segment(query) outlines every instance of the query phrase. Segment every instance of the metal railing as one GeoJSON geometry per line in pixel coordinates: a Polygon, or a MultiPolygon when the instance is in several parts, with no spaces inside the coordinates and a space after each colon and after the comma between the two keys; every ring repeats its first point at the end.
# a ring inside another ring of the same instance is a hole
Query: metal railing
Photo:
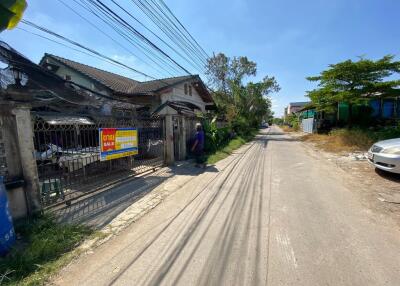
{"type": "Polygon", "coordinates": [[[164,118],[131,118],[127,119],[107,118],[92,119],[83,116],[65,117],[52,114],[51,118],[39,115],[34,118],[34,141],[42,202],[45,207],[74,199],[91,192],[95,189],[127,176],[138,174],[156,168],[164,163],[164,118]],[[100,161],[99,128],[125,128],[128,127],[136,127],[138,131],[138,151],[137,155],[105,161],[100,161]]]}

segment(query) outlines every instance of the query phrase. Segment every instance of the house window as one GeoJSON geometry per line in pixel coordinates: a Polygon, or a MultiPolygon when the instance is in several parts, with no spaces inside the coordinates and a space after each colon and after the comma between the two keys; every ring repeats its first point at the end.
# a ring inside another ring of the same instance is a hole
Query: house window
{"type": "Polygon", "coordinates": [[[184,92],[186,96],[188,92],[188,85],[186,84],[184,84],[184,92]]]}
{"type": "Polygon", "coordinates": [[[189,95],[192,96],[192,87],[193,86],[189,85],[189,95]]]}
{"type": "Polygon", "coordinates": [[[71,75],[65,75],[65,80],[70,81],[71,81],[71,75]]]}

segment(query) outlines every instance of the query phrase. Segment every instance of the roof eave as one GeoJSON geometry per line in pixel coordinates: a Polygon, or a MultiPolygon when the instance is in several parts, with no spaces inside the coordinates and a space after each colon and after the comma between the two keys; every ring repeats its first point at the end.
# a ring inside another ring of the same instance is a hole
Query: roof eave
{"type": "Polygon", "coordinates": [[[109,86],[105,84],[97,79],[75,68],[61,61],[51,54],[45,53],[45,54],[38,65],[42,65],[42,61],[47,57],[49,57],[60,64],[61,64],[73,70],[83,76],[91,80],[91,81],[95,81],[96,83],[100,85],[107,90],[112,93],[116,93],[117,91],[113,89],[109,86]]]}

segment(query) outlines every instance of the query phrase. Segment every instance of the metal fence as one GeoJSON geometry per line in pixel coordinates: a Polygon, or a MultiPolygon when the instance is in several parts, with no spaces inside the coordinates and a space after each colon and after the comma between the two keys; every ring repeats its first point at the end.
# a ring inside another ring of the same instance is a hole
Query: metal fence
{"type": "Polygon", "coordinates": [[[106,118],[94,119],[86,117],[72,116],[46,115],[41,114],[34,117],[34,141],[42,201],[43,205],[47,206],[74,199],[91,192],[92,190],[124,177],[141,173],[156,168],[164,163],[164,122],[163,118],[149,119],[135,119],[131,118],[127,119],[106,118]],[[138,155],[100,162],[99,128],[125,128],[135,126],[138,130],[138,155]]]}
{"type": "Polygon", "coordinates": [[[306,119],[302,119],[301,124],[301,125],[303,132],[308,133],[314,133],[316,127],[315,124],[315,119],[313,118],[308,118],[306,119]]]}

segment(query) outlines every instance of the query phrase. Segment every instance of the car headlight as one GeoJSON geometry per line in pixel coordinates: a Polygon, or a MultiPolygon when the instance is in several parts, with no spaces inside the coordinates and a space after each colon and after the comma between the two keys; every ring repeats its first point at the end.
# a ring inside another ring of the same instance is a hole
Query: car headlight
{"type": "Polygon", "coordinates": [[[388,147],[390,148],[386,148],[381,151],[381,153],[390,154],[400,155],[400,147],[388,147]]]}

